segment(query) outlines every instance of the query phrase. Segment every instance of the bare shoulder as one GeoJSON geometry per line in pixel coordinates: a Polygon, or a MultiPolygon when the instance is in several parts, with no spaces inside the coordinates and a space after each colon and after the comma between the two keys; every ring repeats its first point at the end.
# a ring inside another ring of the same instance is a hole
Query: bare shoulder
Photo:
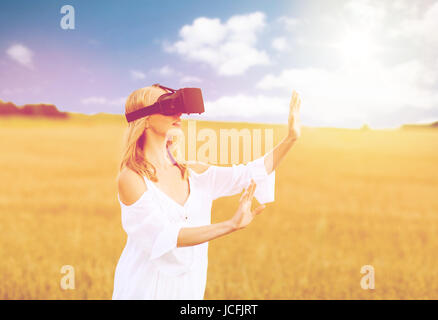
{"type": "Polygon", "coordinates": [[[205,163],[194,161],[188,161],[186,165],[196,173],[200,174],[206,171],[206,170],[211,166],[205,163]]]}
{"type": "Polygon", "coordinates": [[[122,203],[126,205],[130,205],[136,202],[147,190],[147,188],[143,177],[138,174],[125,166],[122,170],[117,178],[118,190],[120,199],[122,203]]]}

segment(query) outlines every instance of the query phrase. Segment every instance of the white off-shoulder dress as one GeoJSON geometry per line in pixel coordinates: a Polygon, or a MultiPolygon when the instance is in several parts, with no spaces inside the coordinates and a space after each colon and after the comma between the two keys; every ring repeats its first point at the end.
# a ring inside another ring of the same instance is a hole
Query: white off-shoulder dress
{"type": "MultiPolygon", "coordinates": [[[[199,174],[190,169],[189,179],[190,189],[190,194],[184,205],[179,204],[163,192],[151,181],[145,177],[147,191],[132,205],[124,205],[118,197],[121,208],[122,224],[123,228],[127,234],[127,242],[118,262],[115,273],[112,299],[203,299],[207,280],[208,250],[208,242],[193,246],[183,247],[177,247],[177,238],[180,229],[184,227],[193,227],[211,224],[211,213],[212,201],[220,197],[233,195],[239,193],[249,185],[252,178],[257,184],[254,196],[261,203],[274,202],[275,172],[267,175],[263,156],[245,165],[241,164],[230,167],[211,166],[204,172],[199,174]]],[[[229,212],[231,217],[234,212],[229,212]]]]}

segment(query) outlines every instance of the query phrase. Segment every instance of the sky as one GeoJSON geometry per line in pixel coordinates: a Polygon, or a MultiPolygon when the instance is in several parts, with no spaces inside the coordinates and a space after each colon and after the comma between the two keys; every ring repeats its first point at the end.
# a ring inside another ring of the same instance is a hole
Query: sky
{"type": "Polygon", "coordinates": [[[126,98],[136,89],[158,83],[171,88],[198,87],[202,89],[206,111],[195,119],[287,123],[291,94],[295,89],[301,96],[301,120],[303,125],[356,128],[366,124],[373,128],[393,128],[405,123],[422,123],[438,121],[438,0],[409,1],[401,0],[375,1],[361,0],[293,1],[226,0],[220,1],[123,1],[47,0],[43,1],[3,0],[0,4],[0,99],[20,105],[31,103],[54,103],[59,110],[92,114],[100,112],[123,114],[126,98]],[[60,10],[67,4],[74,10],[60,10]]]}

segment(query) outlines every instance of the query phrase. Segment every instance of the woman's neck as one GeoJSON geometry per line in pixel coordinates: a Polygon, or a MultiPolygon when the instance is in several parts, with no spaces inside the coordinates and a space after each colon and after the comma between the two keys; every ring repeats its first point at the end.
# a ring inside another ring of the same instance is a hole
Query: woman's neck
{"type": "Polygon", "coordinates": [[[145,148],[144,147],[145,154],[145,158],[150,162],[157,168],[161,168],[163,169],[171,167],[172,163],[167,154],[167,138],[163,136],[160,136],[148,130],[146,135],[145,148]]]}

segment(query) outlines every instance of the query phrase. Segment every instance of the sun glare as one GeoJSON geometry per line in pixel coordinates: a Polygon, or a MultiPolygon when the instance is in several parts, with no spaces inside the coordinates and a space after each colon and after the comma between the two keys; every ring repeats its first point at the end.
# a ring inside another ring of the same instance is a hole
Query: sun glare
{"type": "Polygon", "coordinates": [[[348,62],[365,62],[371,59],[375,53],[376,47],[373,40],[367,33],[361,32],[350,32],[344,36],[336,46],[343,58],[348,62]]]}

